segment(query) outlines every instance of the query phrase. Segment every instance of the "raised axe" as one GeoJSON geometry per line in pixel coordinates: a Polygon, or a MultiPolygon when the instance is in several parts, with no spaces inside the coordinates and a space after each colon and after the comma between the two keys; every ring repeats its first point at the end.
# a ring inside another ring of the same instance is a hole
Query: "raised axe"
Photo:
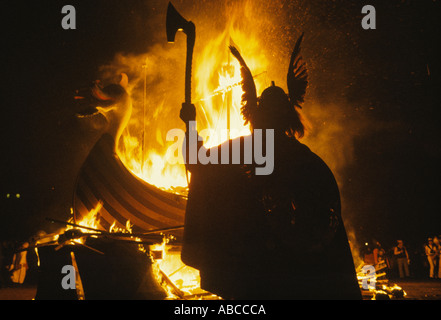
{"type": "Polygon", "coordinates": [[[186,122],[187,130],[188,132],[188,121],[195,119],[195,114],[194,107],[191,102],[191,85],[192,63],[192,59],[193,51],[195,40],[195,27],[194,23],[183,18],[178,12],[173,5],[169,1],[167,12],[166,21],[166,25],[167,39],[169,43],[174,43],[175,37],[177,31],[183,31],[187,36],[186,70],[185,77],[185,101],[182,106],[181,116],[183,112],[187,113],[186,120],[182,119],[186,122]],[[190,113],[190,116],[187,114],[190,113]]]}

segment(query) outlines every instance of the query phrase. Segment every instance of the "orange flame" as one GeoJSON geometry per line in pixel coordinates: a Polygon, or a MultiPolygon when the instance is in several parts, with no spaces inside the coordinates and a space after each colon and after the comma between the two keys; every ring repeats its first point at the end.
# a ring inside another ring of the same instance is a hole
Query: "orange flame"
{"type": "MultiPolygon", "coordinates": [[[[268,63],[261,53],[261,44],[255,37],[234,28],[231,24],[224,32],[204,45],[202,51],[194,53],[196,63],[193,67],[194,101],[197,111],[198,129],[206,147],[212,147],[218,145],[227,140],[250,134],[250,128],[244,125],[244,121],[240,112],[242,96],[240,66],[234,57],[230,54],[228,46],[234,41],[234,45],[241,51],[255,77],[256,86],[259,93],[268,83],[265,74],[268,63]]],[[[148,120],[148,127],[144,126],[147,120],[143,119],[145,112],[138,112],[138,116],[130,121],[146,133],[143,137],[132,135],[127,129],[123,134],[118,154],[125,165],[137,176],[151,184],[168,191],[179,193],[186,193],[187,183],[185,168],[182,162],[178,163],[171,158],[176,156],[176,150],[170,147],[175,143],[182,145],[182,141],[168,141],[163,127],[148,120]]],[[[155,111],[150,117],[157,118],[160,112],[173,110],[178,120],[179,106],[171,106],[164,102],[154,107],[155,111]]],[[[143,96],[143,101],[135,101],[134,108],[145,107],[145,86],[139,86],[132,89],[132,95],[143,96]]],[[[143,65],[143,70],[148,70],[145,66],[145,57],[131,60],[133,64],[143,65]]],[[[145,83],[146,79],[140,79],[138,83],[145,83]]]]}

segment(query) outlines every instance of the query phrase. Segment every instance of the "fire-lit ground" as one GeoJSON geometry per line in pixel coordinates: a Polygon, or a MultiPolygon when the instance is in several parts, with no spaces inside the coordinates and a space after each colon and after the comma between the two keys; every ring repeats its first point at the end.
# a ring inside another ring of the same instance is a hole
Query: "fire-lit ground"
{"type": "MultiPolygon", "coordinates": [[[[397,280],[393,282],[403,288],[407,295],[403,300],[441,300],[441,281],[427,280],[397,280]]],[[[37,286],[25,284],[22,286],[11,288],[0,288],[0,300],[32,300],[35,296],[37,286]]],[[[372,299],[368,295],[364,295],[364,300],[368,300],[372,299]]]]}
{"type": "MultiPolygon", "coordinates": [[[[117,228],[113,225],[104,237],[117,237],[128,236],[123,242],[129,240],[138,244],[138,250],[150,258],[154,281],[164,290],[164,295],[156,298],[152,296],[144,297],[139,299],[192,300],[219,300],[223,298],[201,289],[199,272],[183,263],[180,258],[182,246],[175,242],[173,237],[163,235],[156,238],[156,244],[143,244],[136,234],[132,234],[131,225],[128,221],[126,228],[117,228]]],[[[420,278],[402,280],[388,277],[387,265],[383,260],[374,267],[361,262],[357,264],[356,272],[363,300],[441,300],[441,280],[425,280],[420,278]]],[[[92,249],[85,241],[89,238],[97,238],[104,236],[98,228],[96,216],[98,209],[91,211],[78,225],[70,223],[58,233],[43,237],[36,243],[40,245],[57,243],[60,248],[67,245],[72,248],[83,246],[92,249]],[[69,235],[77,235],[73,238],[68,238],[69,235]]],[[[29,275],[23,286],[10,286],[0,290],[0,300],[31,300],[35,298],[37,290],[35,285],[38,281],[39,275],[39,249],[35,249],[38,264],[29,269],[29,275]]],[[[87,292],[84,288],[81,278],[82,271],[81,266],[77,266],[72,252],[72,261],[75,266],[78,275],[76,286],[76,291],[79,301],[87,297],[87,292]]]]}
{"type": "Polygon", "coordinates": [[[30,300],[34,299],[37,290],[36,286],[32,285],[23,285],[18,287],[2,288],[0,290],[0,300],[30,300]]]}
{"type": "MultiPolygon", "coordinates": [[[[390,282],[400,287],[404,290],[406,296],[402,297],[398,297],[386,298],[392,300],[441,300],[441,281],[427,280],[421,280],[395,280],[390,282]]],[[[363,300],[370,300],[374,299],[379,300],[383,300],[384,296],[379,295],[376,299],[374,293],[365,291],[364,294],[362,290],[363,296],[363,300]]]]}
{"type": "Polygon", "coordinates": [[[400,286],[406,291],[407,295],[405,299],[416,300],[441,300],[441,280],[436,281],[432,280],[400,280],[395,282],[400,286]]]}

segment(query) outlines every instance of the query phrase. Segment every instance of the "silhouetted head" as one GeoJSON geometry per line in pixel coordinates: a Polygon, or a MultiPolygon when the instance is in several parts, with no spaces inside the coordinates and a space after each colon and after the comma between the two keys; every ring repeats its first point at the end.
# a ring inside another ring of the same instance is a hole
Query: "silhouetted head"
{"type": "Polygon", "coordinates": [[[258,102],[258,107],[255,114],[250,121],[254,129],[273,129],[279,133],[285,133],[289,136],[299,138],[303,137],[305,129],[300,117],[300,115],[290,101],[288,96],[281,87],[275,86],[273,81],[272,86],[271,86],[264,90],[261,95],[258,102]]]}

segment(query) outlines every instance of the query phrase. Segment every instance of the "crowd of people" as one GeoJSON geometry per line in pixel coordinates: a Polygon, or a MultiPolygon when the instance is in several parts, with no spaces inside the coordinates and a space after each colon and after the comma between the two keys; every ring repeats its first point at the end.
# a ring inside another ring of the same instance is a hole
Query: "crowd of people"
{"type": "Polygon", "coordinates": [[[428,237],[426,242],[423,245],[408,247],[402,239],[397,239],[395,245],[387,249],[383,248],[379,241],[374,240],[372,244],[366,242],[362,252],[363,263],[375,266],[377,270],[387,271],[389,277],[400,278],[418,278],[441,279],[441,236],[436,236],[432,237],[428,237]]]}

